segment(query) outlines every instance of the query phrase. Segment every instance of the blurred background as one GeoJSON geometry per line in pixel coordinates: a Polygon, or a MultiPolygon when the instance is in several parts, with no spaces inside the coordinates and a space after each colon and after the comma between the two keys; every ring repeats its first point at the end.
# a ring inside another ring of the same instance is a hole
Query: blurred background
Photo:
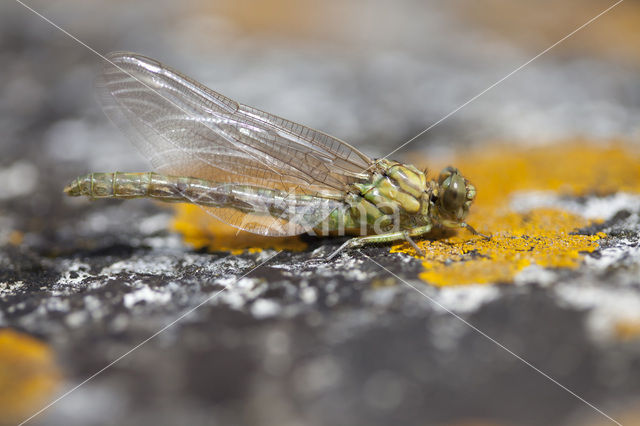
{"type": "MultiPolygon", "coordinates": [[[[153,57],[233,99],[323,131],[351,143],[373,157],[384,156],[613,4],[603,0],[536,1],[512,0],[395,1],[369,0],[257,0],[253,1],[155,0],[29,0],[25,3],[100,53],[124,49],[153,57]]],[[[146,171],[149,165],[103,115],[93,95],[93,81],[103,64],[101,58],[14,0],[0,3],[0,241],[4,244],[14,239],[13,228],[23,230],[26,245],[52,256],[64,251],[63,242],[99,229],[107,234],[109,221],[124,223],[149,214],[150,205],[111,212],[108,219],[98,215],[76,227],[76,219],[103,208],[95,205],[78,210],[76,200],[63,199],[61,191],[67,181],[89,171],[146,171]]],[[[518,146],[551,145],[569,140],[589,140],[604,144],[615,139],[638,145],[640,133],[640,0],[627,0],[394,154],[395,159],[443,157],[496,142],[518,146]]],[[[74,412],[84,401],[80,396],[55,414],[57,420],[68,418],[87,423],[108,417],[110,405],[101,413],[74,412]]],[[[277,414],[270,418],[268,406],[253,406],[253,414],[265,424],[283,424],[277,414]]],[[[322,405],[310,405],[312,417],[337,420],[322,411],[322,405]]],[[[376,386],[368,389],[370,405],[377,406],[376,386]]],[[[0,268],[15,269],[11,256],[3,258],[0,268]]],[[[41,330],[43,336],[54,340],[55,330],[41,330]]],[[[240,408],[232,405],[222,409],[223,416],[228,413],[240,408]]],[[[151,418],[148,412],[136,418],[143,422],[151,418]]],[[[379,398],[396,398],[391,390],[379,398]]],[[[2,271],[0,280],[15,277],[2,271]]]]}
{"type": "MultiPolygon", "coordinates": [[[[100,53],[123,49],[154,57],[234,99],[324,131],[354,144],[373,156],[385,155],[614,3],[600,0],[524,2],[500,0],[429,2],[264,0],[256,1],[63,1],[33,1],[28,4],[100,53]]],[[[581,136],[591,139],[640,139],[640,90],[638,84],[640,2],[628,0],[405,147],[407,152],[500,140],[524,144],[548,143],[581,136]]],[[[93,97],[92,82],[103,60],[16,2],[8,1],[0,5],[1,104],[2,162],[6,165],[18,160],[44,162],[68,170],[68,177],[85,170],[144,167],[117,131],[103,118],[93,97]]]]}

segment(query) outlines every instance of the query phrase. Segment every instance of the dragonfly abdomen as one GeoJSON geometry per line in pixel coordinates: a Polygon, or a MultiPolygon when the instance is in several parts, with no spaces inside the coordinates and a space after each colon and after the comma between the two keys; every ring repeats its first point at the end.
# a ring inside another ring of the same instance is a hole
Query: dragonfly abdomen
{"type": "Polygon", "coordinates": [[[206,181],[188,177],[178,177],[161,175],[153,172],[135,173],[115,172],[111,173],[92,173],[77,178],[64,189],[69,196],[86,196],[90,198],[118,198],[122,199],[143,198],[151,198],[167,202],[193,202],[192,198],[206,186],[206,181]]]}
{"type": "Polygon", "coordinates": [[[153,172],[135,173],[113,172],[115,173],[93,173],[78,177],[63,190],[70,196],[86,196],[90,198],[117,198],[121,199],[150,198],[165,202],[180,202],[191,203],[206,207],[231,208],[243,213],[280,217],[287,220],[298,216],[300,221],[314,221],[317,214],[322,214],[323,208],[317,211],[319,206],[324,208],[327,214],[337,206],[336,200],[326,199],[322,205],[308,195],[290,194],[278,190],[248,185],[224,183],[189,177],[161,175],[153,172]]]}

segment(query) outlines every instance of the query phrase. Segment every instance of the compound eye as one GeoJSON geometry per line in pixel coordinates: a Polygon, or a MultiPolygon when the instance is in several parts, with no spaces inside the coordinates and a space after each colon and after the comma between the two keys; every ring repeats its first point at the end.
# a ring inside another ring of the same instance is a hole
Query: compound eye
{"type": "Polygon", "coordinates": [[[452,175],[456,175],[460,173],[458,171],[455,167],[449,166],[444,169],[441,172],[438,179],[438,183],[441,185],[446,179],[452,175]]]}
{"type": "Polygon", "coordinates": [[[443,184],[444,192],[442,199],[444,209],[451,212],[455,212],[463,205],[466,200],[466,188],[463,176],[455,174],[444,180],[443,184]]]}

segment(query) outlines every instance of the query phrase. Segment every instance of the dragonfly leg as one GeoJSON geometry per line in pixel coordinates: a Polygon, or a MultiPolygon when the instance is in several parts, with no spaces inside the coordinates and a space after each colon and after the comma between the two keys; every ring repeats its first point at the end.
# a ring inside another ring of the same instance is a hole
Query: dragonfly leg
{"type": "Polygon", "coordinates": [[[478,235],[485,238],[485,239],[490,240],[491,238],[491,237],[478,232],[470,225],[466,223],[461,223],[460,226],[465,228],[473,234],[476,235],[478,235]]]}
{"type": "Polygon", "coordinates": [[[346,249],[351,249],[371,244],[378,244],[404,240],[410,243],[419,254],[424,255],[424,253],[411,238],[422,235],[429,232],[431,229],[431,225],[427,225],[408,230],[360,237],[352,238],[344,243],[327,258],[327,260],[331,260],[342,251],[346,249]]]}
{"type": "Polygon", "coordinates": [[[416,244],[407,231],[404,232],[405,241],[407,241],[414,249],[420,256],[424,256],[425,254],[424,250],[423,250],[416,244]]]}

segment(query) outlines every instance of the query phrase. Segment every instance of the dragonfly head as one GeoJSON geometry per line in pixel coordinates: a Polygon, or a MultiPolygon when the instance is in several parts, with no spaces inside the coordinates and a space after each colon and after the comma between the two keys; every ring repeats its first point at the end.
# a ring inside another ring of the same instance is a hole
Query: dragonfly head
{"type": "Polygon", "coordinates": [[[443,223],[450,222],[459,223],[463,221],[467,215],[476,195],[476,189],[456,168],[449,166],[442,170],[438,178],[437,186],[433,192],[431,202],[436,211],[436,213],[443,221],[443,223]]]}

